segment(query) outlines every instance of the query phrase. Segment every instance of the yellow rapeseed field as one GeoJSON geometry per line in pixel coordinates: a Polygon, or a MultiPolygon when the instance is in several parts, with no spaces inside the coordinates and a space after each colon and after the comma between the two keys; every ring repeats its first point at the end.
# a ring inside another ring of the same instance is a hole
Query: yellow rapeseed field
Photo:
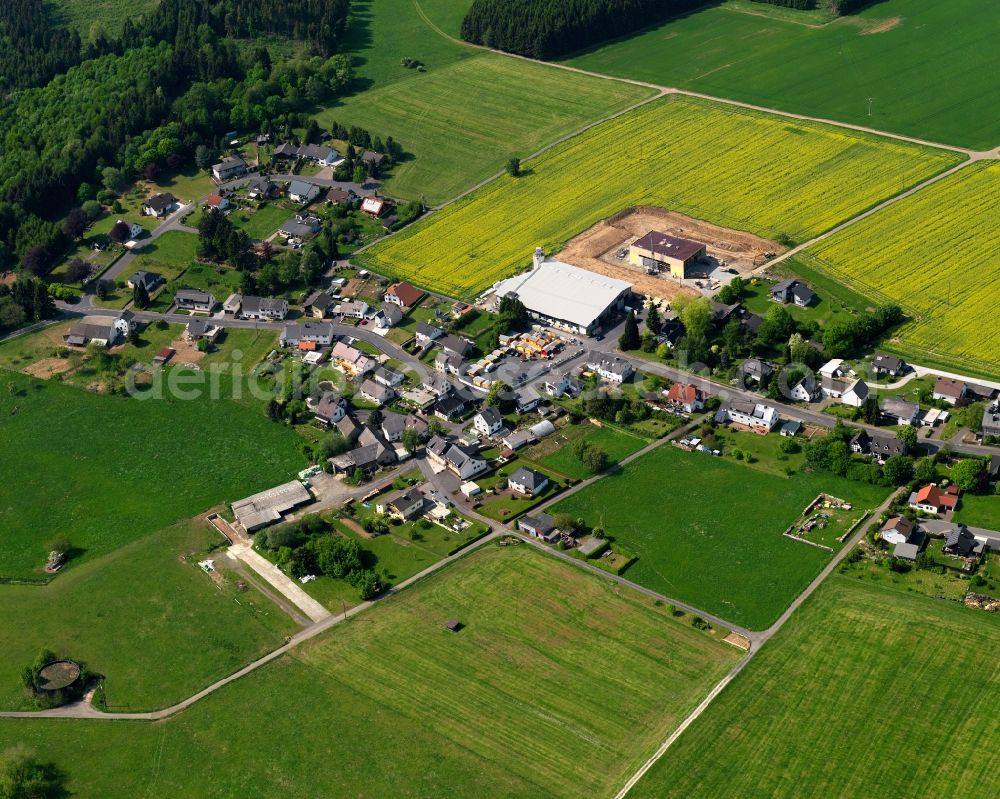
{"type": "Polygon", "coordinates": [[[552,252],[601,219],[632,205],[644,204],[660,206],[726,226],[774,238],[783,234],[801,242],[956,162],[958,155],[823,125],[793,121],[700,99],[676,96],[649,104],[587,131],[525,164],[528,174],[517,178],[503,177],[363,253],[359,259],[374,271],[407,279],[450,296],[468,297],[526,266],[536,245],[552,252]]]}
{"type": "Polygon", "coordinates": [[[1000,196],[1000,163],[976,163],[852,226],[809,249],[803,259],[808,265],[826,272],[867,296],[891,300],[902,305],[913,320],[898,332],[903,350],[980,373],[1000,375],[1000,220],[996,215],[1000,196]]]}

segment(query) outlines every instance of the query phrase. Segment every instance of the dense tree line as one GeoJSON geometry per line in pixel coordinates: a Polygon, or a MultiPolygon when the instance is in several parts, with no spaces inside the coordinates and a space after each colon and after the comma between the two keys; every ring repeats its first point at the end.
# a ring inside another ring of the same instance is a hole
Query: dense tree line
{"type": "Polygon", "coordinates": [[[462,23],[461,34],[467,41],[535,58],[553,59],[615,37],[630,33],[700,4],[697,0],[474,0],[462,23]]]}
{"type": "Polygon", "coordinates": [[[11,285],[0,285],[0,331],[16,328],[27,322],[35,322],[51,316],[54,311],[54,306],[44,283],[35,277],[27,276],[21,276],[11,285]]]}
{"type": "Polygon", "coordinates": [[[51,19],[50,10],[42,0],[5,0],[0,5],[0,95],[13,89],[41,85],[78,62],[81,56],[81,41],[77,32],[59,26],[51,19]]]}

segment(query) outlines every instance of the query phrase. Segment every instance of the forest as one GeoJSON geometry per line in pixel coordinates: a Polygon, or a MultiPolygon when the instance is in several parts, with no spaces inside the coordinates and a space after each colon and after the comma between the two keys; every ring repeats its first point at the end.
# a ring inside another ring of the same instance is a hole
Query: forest
{"type": "Polygon", "coordinates": [[[681,12],[702,5],[696,0],[474,0],[462,23],[461,36],[470,42],[534,58],[545,59],[558,58],[610,39],[636,31],[681,12]]]}
{"type": "MultiPolygon", "coordinates": [[[[69,241],[50,215],[118,191],[149,167],[175,169],[190,161],[199,145],[220,145],[222,133],[231,130],[259,130],[302,123],[305,110],[336,97],[350,85],[352,74],[348,57],[327,54],[337,47],[346,23],[347,0],[329,3],[312,0],[165,0],[141,27],[127,23],[120,41],[102,44],[105,54],[83,60],[43,85],[12,91],[0,107],[0,136],[5,156],[0,162],[0,270],[19,263],[36,275],[44,275],[69,241]],[[267,48],[240,46],[233,35],[249,35],[255,31],[300,35],[299,22],[309,26],[312,55],[272,63],[267,48]]],[[[9,41],[29,42],[34,33],[6,24],[2,37],[9,41]]],[[[39,60],[31,74],[38,76],[72,58],[67,47],[58,63],[39,60]]],[[[45,14],[33,0],[16,0],[30,14],[45,14]]],[[[18,80],[31,83],[28,71],[18,80]]]]}

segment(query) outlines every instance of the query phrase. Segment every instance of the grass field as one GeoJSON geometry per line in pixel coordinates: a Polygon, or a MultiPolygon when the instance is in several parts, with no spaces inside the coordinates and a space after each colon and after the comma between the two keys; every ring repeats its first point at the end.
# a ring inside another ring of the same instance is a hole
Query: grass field
{"type": "Polygon", "coordinates": [[[295,431],[269,422],[257,401],[141,400],[97,395],[51,381],[36,381],[19,374],[3,373],[2,382],[13,385],[16,391],[0,390],[0,462],[17,464],[16,472],[0,484],[0,575],[37,576],[45,560],[44,542],[58,534],[67,536],[86,558],[97,556],[223,501],[231,501],[286,480],[303,464],[295,431]],[[24,501],[30,488],[31,502],[24,501]]]}
{"type": "Polygon", "coordinates": [[[676,97],[653,103],[591,129],[526,164],[531,174],[518,178],[503,177],[363,253],[358,260],[377,272],[400,276],[456,296],[468,297],[530,263],[530,254],[537,245],[551,252],[597,221],[634,204],[658,205],[726,226],[773,237],[785,234],[801,242],[956,161],[954,154],[876,138],[812,123],[791,123],[775,117],[695,99],[676,97]]]}
{"type": "Polygon", "coordinates": [[[771,107],[978,149],[994,148],[1000,141],[1000,124],[990,109],[1000,103],[1000,86],[990,78],[994,42],[1000,34],[1000,16],[980,0],[954,0],[948,3],[927,3],[920,0],[887,0],[821,27],[810,27],[760,12],[768,7],[744,2],[753,15],[726,7],[706,7],[627,39],[568,60],[571,65],[598,72],[674,86],[771,107]]]}
{"type": "MultiPolygon", "coordinates": [[[[125,710],[153,709],[174,703],[280,645],[298,627],[270,601],[252,589],[239,593],[229,573],[216,583],[196,566],[197,555],[223,539],[203,521],[187,521],[139,540],[68,571],[46,586],[0,585],[0,599],[5,611],[0,620],[0,708],[22,707],[25,702],[19,673],[44,647],[85,661],[91,669],[103,675],[108,709],[125,710]]],[[[216,553],[216,563],[221,567],[224,561],[216,553]]]]}
{"type": "Polygon", "coordinates": [[[580,479],[588,477],[592,474],[576,455],[573,448],[577,441],[585,440],[589,446],[602,450],[608,457],[608,463],[616,463],[646,445],[647,441],[636,436],[611,427],[597,427],[586,421],[575,425],[567,426],[560,429],[523,453],[524,457],[569,477],[580,479]]]}
{"type": "Polygon", "coordinates": [[[152,9],[157,5],[158,0],[57,0],[54,4],[57,10],[55,17],[65,26],[77,29],[84,40],[93,23],[100,23],[108,34],[118,34],[127,18],[139,15],[152,9]]]}
{"type": "Polygon", "coordinates": [[[69,773],[68,789],[80,796],[135,797],[278,795],[376,797],[401,796],[579,797],[609,795],[738,657],[740,652],[679,621],[637,594],[521,546],[476,553],[203,701],[174,719],[154,725],[0,720],[0,743],[28,745],[42,761],[55,761],[69,773]],[[466,627],[455,635],[442,629],[444,620],[457,616],[466,627]],[[318,754],[335,750],[336,756],[317,760],[318,754]]]}
{"type": "Polygon", "coordinates": [[[766,628],[817,573],[831,556],[826,551],[782,537],[781,533],[822,490],[865,508],[876,507],[888,491],[826,475],[797,474],[786,478],[699,453],[686,453],[667,444],[628,464],[620,472],[607,477],[554,505],[553,512],[566,512],[603,527],[617,542],[638,555],[638,561],[625,572],[628,578],[644,586],[689,603],[753,630],[766,628]]]}
{"type": "Polygon", "coordinates": [[[294,216],[294,212],[275,204],[268,204],[254,211],[239,209],[234,210],[230,216],[230,220],[237,227],[243,230],[253,239],[262,240],[275,233],[279,226],[290,218],[294,216]]]}
{"type": "Polygon", "coordinates": [[[707,797],[772,797],[776,799],[867,799],[875,796],[932,799],[944,796],[983,799],[1000,794],[1000,775],[988,753],[1000,738],[995,698],[998,667],[992,654],[1000,644],[1000,619],[995,615],[834,575],[684,734],[630,794],[637,799],[707,797]],[[893,740],[913,742],[888,752],[880,743],[893,740]]]}
{"type": "Polygon", "coordinates": [[[1000,197],[1000,163],[974,164],[816,245],[800,257],[804,263],[829,274],[868,297],[879,297],[900,303],[914,320],[899,331],[899,349],[944,360],[953,366],[1000,376],[1000,328],[995,324],[997,299],[1000,294],[1000,254],[996,252],[997,220],[991,209],[1000,197]]]}
{"type": "Polygon", "coordinates": [[[384,189],[388,195],[409,199],[423,199],[431,205],[441,203],[500,170],[510,156],[524,157],[563,135],[652,95],[649,89],[583,76],[492,54],[482,53],[357,94],[318,115],[321,126],[335,119],[337,123],[363,126],[376,134],[396,138],[413,157],[396,165],[384,189]]]}
{"type": "Polygon", "coordinates": [[[954,515],[954,520],[962,522],[970,526],[996,530],[1000,530],[1000,495],[974,495],[966,492],[961,497],[959,506],[954,515]]]}

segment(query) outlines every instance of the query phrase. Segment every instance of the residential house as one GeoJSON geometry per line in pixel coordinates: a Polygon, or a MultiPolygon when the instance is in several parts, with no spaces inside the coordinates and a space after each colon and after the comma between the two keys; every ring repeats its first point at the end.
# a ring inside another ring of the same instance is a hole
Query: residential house
{"type": "Polygon", "coordinates": [[[438,400],[434,407],[434,415],[443,420],[448,421],[460,417],[464,412],[466,408],[466,404],[464,400],[457,395],[454,394],[445,396],[438,400]]]}
{"type": "Polygon", "coordinates": [[[366,150],[360,155],[360,160],[366,167],[370,165],[377,167],[381,166],[386,157],[384,154],[370,150],[366,150]]]}
{"type": "Polygon", "coordinates": [[[364,380],[359,387],[359,396],[366,401],[374,403],[380,407],[391,401],[395,395],[392,389],[369,378],[364,380]]]}
{"type": "Polygon", "coordinates": [[[1000,401],[995,401],[987,405],[984,409],[982,420],[982,428],[981,432],[984,437],[989,436],[1000,437],[1000,401]]]}
{"type": "Polygon", "coordinates": [[[352,375],[362,375],[375,368],[376,362],[364,353],[340,340],[334,346],[331,353],[331,357],[337,367],[346,373],[352,375]]]}
{"type": "Polygon", "coordinates": [[[855,379],[847,388],[843,393],[841,397],[842,404],[858,408],[863,406],[869,396],[869,390],[867,385],[862,379],[855,379]]]}
{"type": "Polygon", "coordinates": [[[880,401],[879,409],[882,415],[890,424],[907,425],[914,425],[920,413],[919,405],[912,402],[895,398],[885,398],[880,401]]]}
{"type": "Polygon", "coordinates": [[[613,383],[621,384],[631,377],[635,370],[632,363],[620,357],[593,351],[587,356],[586,369],[594,372],[604,380],[613,383]]]}
{"type": "Polygon", "coordinates": [[[336,425],[344,419],[347,413],[348,403],[337,391],[325,391],[318,401],[314,410],[314,414],[317,421],[325,426],[336,425]]]}
{"type": "Polygon", "coordinates": [[[293,160],[298,158],[299,148],[287,141],[276,146],[272,154],[272,159],[283,160],[293,160]]]}
{"type": "Polygon", "coordinates": [[[905,540],[896,542],[893,551],[893,557],[904,560],[911,561],[915,561],[926,539],[926,533],[917,526],[907,536],[905,540]]]}
{"type": "Polygon", "coordinates": [[[223,303],[222,308],[224,315],[234,317],[238,316],[242,303],[242,295],[238,293],[234,293],[229,295],[223,303]]]}
{"type": "Polygon", "coordinates": [[[728,322],[732,318],[740,311],[741,307],[739,302],[728,305],[716,302],[711,302],[711,321],[716,328],[723,328],[728,322]]]}
{"type": "Polygon", "coordinates": [[[266,321],[283,320],[287,315],[289,306],[287,300],[280,298],[249,296],[243,296],[239,313],[241,319],[266,321]]]}
{"type": "Polygon", "coordinates": [[[240,155],[230,155],[223,158],[220,162],[213,165],[211,169],[215,180],[222,182],[245,174],[248,170],[247,162],[240,155]]]}
{"type": "Polygon", "coordinates": [[[693,384],[683,383],[675,383],[665,393],[667,401],[672,405],[680,409],[689,414],[703,409],[705,396],[703,392],[693,384]]]}
{"type": "Polygon", "coordinates": [[[389,303],[382,303],[375,318],[376,325],[380,328],[391,328],[397,326],[403,321],[404,317],[403,311],[397,306],[389,303]]]}
{"type": "Polygon", "coordinates": [[[442,350],[448,354],[465,359],[474,347],[473,343],[464,338],[452,334],[448,334],[439,340],[438,343],[442,350]]]}
{"type": "Polygon", "coordinates": [[[735,401],[730,401],[728,405],[720,409],[716,416],[716,422],[729,422],[742,425],[754,431],[766,433],[773,429],[779,421],[779,415],[775,408],[759,403],[735,401]]]}
{"type": "Polygon", "coordinates": [[[520,467],[508,477],[508,488],[513,492],[521,495],[534,497],[542,493],[549,484],[549,479],[546,475],[526,467],[520,467]]]}
{"type": "Polygon", "coordinates": [[[277,232],[279,236],[289,239],[297,239],[301,240],[310,239],[318,233],[321,227],[321,222],[317,217],[305,214],[298,214],[282,223],[277,232]]]}
{"type": "Polygon", "coordinates": [[[403,521],[408,521],[421,515],[425,502],[423,495],[414,486],[404,491],[400,492],[376,504],[376,509],[378,513],[403,521]]]}
{"type": "Polygon", "coordinates": [[[799,420],[788,420],[780,427],[780,435],[784,437],[794,437],[802,431],[803,425],[799,420]]]}
{"type": "Polygon", "coordinates": [[[86,346],[92,344],[107,347],[113,346],[126,338],[135,326],[134,315],[131,311],[123,310],[116,317],[100,316],[87,316],[80,322],[72,324],[63,337],[66,343],[73,346],[86,346]]]}
{"type": "Polygon", "coordinates": [[[343,438],[349,445],[353,445],[357,440],[362,430],[362,426],[350,415],[346,414],[338,421],[333,423],[337,428],[343,438]]]}
{"type": "Polygon", "coordinates": [[[375,196],[367,196],[363,198],[361,205],[361,211],[372,218],[377,219],[383,216],[391,206],[386,199],[375,196]]]}
{"type": "Polygon", "coordinates": [[[421,382],[421,387],[438,399],[440,399],[451,394],[454,390],[454,385],[445,377],[439,374],[433,373],[424,376],[421,382]]]}
{"type": "Polygon", "coordinates": [[[424,295],[423,291],[406,282],[398,282],[389,286],[386,290],[383,299],[386,303],[390,303],[402,308],[409,308],[416,304],[424,295]]]}
{"type": "Polygon", "coordinates": [[[160,273],[144,271],[140,270],[129,277],[127,283],[128,288],[134,290],[138,285],[142,285],[150,295],[160,284],[164,279],[160,273]]]}
{"type": "Polygon", "coordinates": [[[342,455],[329,459],[336,472],[349,472],[358,469],[369,475],[381,467],[385,467],[397,462],[396,452],[379,436],[365,426],[361,431],[357,439],[358,447],[342,455]]]}
{"type": "Polygon", "coordinates": [[[370,307],[366,302],[359,300],[348,300],[340,304],[337,308],[337,312],[346,318],[363,319],[370,313],[370,307]]]}
{"type": "Polygon", "coordinates": [[[334,187],[329,189],[326,196],[326,203],[333,205],[339,205],[347,207],[353,207],[357,201],[357,195],[352,191],[334,187]]]}
{"type": "Polygon", "coordinates": [[[316,144],[307,144],[300,147],[297,154],[300,158],[316,163],[321,166],[334,166],[340,163],[343,159],[336,150],[324,145],[316,144]]]}
{"type": "Polygon", "coordinates": [[[492,406],[487,406],[474,415],[473,420],[473,427],[482,437],[492,437],[501,431],[504,427],[504,420],[498,409],[492,406]]]}
{"type": "Polygon", "coordinates": [[[185,337],[188,342],[197,342],[204,339],[211,343],[213,343],[221,332],[222,328],[203,318],[193,318],[185,325],[185,337]]]}
{"type": "Polygon", "coordinates": [[[150,216],[160,218],[167,216],[177,205],[178,201],[171,193],[158,193],[146,199],[142,206],[142,214],[150,216]]]}
{"type": "Polygon", "coordinates": [[[373,374],[374,380],[380,384],[391,388],[395,388],[403,383],[405,379],[405,374],[389,366],[380,365],[375,370],[373,374]]]}
{"type": "Polygon", "coordinates": [[[759,358],[748,358],[742,364],[739,371],[743,378],[745,383],[753,383],[759,386],[765,385],[773,374],[774,370],[773,365],[766,361],[759,358]]]}
{"type": "Polygon", "coordinates": [[[176,292],[174,300],[177,309],[198,312],[211,312],[214,308],[216,304],[216,299],[211,293],[194,289],[181,289],[176,292]]]}
{"type": "Polygon", "coordinates": [[[505,435],[501,440],[504,450],[508,450],[512,453],[524,446],[534,442],[538,439],[530,429],[521,429],[505,435]]]}
{"type": "Polygon", "coordinates": [[[276,195],[276,189],[274,185],[267,176],[256,176],[249,179],[247,186],[247,195],[250,199],[261,200],[265,200],[271,198],[276,195]]]}
{"type": "Polygon", "coordinates": [[[893,434],[885,433],[870,433],[865,430],[860,430],[851,440],[849,446],[852,452],[858,454],[869,455],[880,464],[884,464],[886,460],[895,455],[906,455],[908,450],[906,444],[893,434]]]}
{"type": "Polygon", "coordinates": [[[322,290],[317,290],[308,296],[302,305],[303,314],[319,319],[324,319],[330,314],[334,307],[335,301],[330,294],[322,290]]]}
{"type": "Polygon", "coordinates": [[[820,398],[822,394],[820,386],[815,381],[811,374],[800,379],[791,389],[789,393],[791,399],[796,401],[807,402],[813,402],[820,398]]]}
{"type": "Polygon", "coordinates": [[[665,344],[669,349],[673,349],[677,343],[685,334],[685,330],[681,320],[676,319],[667,319],[662,322],[660,330],[656,337],[657,344],[665,344]]]}
{"type": "Polygon", "coordinates": [[[896,377],[904,373],[907,368],[905,362],[894,356],[880,353],[876,353],[872,360],[871,371],[873,375],[877,377],[888,376],[896,377]]]}
{"type": "Polygon", "coordinates": [[[916,528],[912,521],[905,517],[896,515],[889,518],[879,531],[880,538],[888,544],[894,545],[900,543],[905,543],[913,533],[916,528]]]}
{"type": "Polygon", "coordinates": [[[463,480],[468,480],[487,471],[489,467],[487,461],[479,454],[478,449],[472,448],[451,442],[439,436],[433,436],[427,444],[427,456],[431,461],[447,468],[463,480]]]}
{"type": "Polygon", "coordinates": [[[444,351],[439,351],[435,357],[435,369],[442,374],[458,375],[461,373],[464,362],[462,358],[444,351]]]}
{"type": "Polygon", "coordinates": [[[543,391],[554,398],[558,399],[567,396],[573,399],[582,392],[583,388],[582,384],[568,373],[563,374],[552,378],[543,384],[543,391]]]}
{"type": "Polygon", "coordinates": [[[756,336],[760,328],[764,322],[764,318],[757,314],[750,312],[744,312],[740,319],[740,324],[745,330],[748,336],[752,338],[756,336]]]}
{"type": "Polygon", "coordinates": [[[144,228],[139,224],[135,222],[129,222],[118,218],[116,224],[126,224],[129,228],[129,236],[132,241],[141,237],[142,237],[145,232],[144,228]]]}
{"type": "Polygon", "coordinates": [[[425,437],[429,429],[428,423],[421,417],[413,413],[404,415],[386,409],[383,413],[383,419],[381,427],[382,433],[389,442],[397,442],[401,440],[403,433],[407,430],[414,430],[421,438],[425,437]]]}
{"type": "Polygon", "coordinates": [[[815,295],[809,287],[801,281],[793,279],[779,281],[770,288],[770,297],[772,301],[784,304],[791,302],[800,307],[805,307],[812,303],[815,295]]]}
{"type": "Polygon", "coordinates": [[[209,194],[203,206],[211,210],[225,211],[225,210],[229,209],[230,204],[228,199],[218,194],[209,194]]]}
{"type": "Polygon", "coordinates": [[[555,543],[559,538],[559,531],[556,529],[553,517],[546,513],[542,512],[532,516],[524,516],[518,522],[518,529],[535,538],[550,543],[555,543]]]}
{"type": "Polygon", "coordinates": [[[824,397],[835,399],[841,399],[852,383],[842,378],[821,376],[820,383],[820,388],[824,397]]]}
{"type": "Polygon", "coordinates": [[[415,329],[415,337],[418,345],[424,346],[444,335],[444,331],[440,328],[429,324],[425,322],[418,322],[415,329]]]}
{"type": "Polygon", "coordinates": [[[534,387],[528,385],[516,389],[514,393],[515,412],[523,414],[535,410],[542,401],[542,397],[534,387]]]}
{"type": "Polygon", "coordinates": [[[318,196],[320,192],[320,187],[310,182],[299,179],[291,181],[288,187],[288,197],[293,203],[302,204],[307,204],[313,202],[318,196]]]}
{"type": "Polygon", "coordinates": [[[909,498],[908,503],[913,509],[936,515],[942,515],[954,510],[958,505],[959,489],[953,484],[943,491],[935,484],[931,483],[912,493],[909,498]]]}
{"type": "Polygon", "coordinates": [[[978,557],[983,553],[985,546],[983,542],[977,540],[965,524],[957,524],[946,533],[944,543],[942,547],[942,553],[964,558],[971,558],[978,557]]]}
{"type": "Polygon", "coordinates": [[[333,342],[334,334],[333,324],[328,323],[307,321],[302,323],[292,323],[284,325],[278,341],[282,347],[297,347],[302,343],[307,342],[320,347],[328,346],[333,342]]]}
{"type": "Polygon", "coordinates": [[[933,391],[933,399],[946,402],[952,405],[965,404],[965,400],[973,393],[967,383],[950,378],[938,377],[935,383],[933,391]]]}

